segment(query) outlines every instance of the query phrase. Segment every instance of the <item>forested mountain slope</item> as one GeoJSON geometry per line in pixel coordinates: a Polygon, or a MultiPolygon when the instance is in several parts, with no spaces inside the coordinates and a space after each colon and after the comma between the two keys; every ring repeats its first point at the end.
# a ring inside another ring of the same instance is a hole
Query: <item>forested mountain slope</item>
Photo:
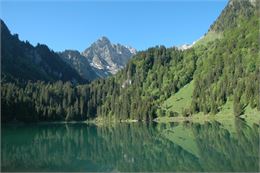
{"type": "Polygon", "coordinates": [[[211,27],[205,37],[197,43],[191,48],[183,51],[176,48],[166,48],[163,46],[158,46],[138,53],[130,61],[125,68],[114,76],[104,79],[97,80],[88,85],[80,85],[76,86],[69,83],[63,84],[61,82],[53,84],[47,84],[43,82],[29,83],[23,87],[10,83],[6,83],[2,84],[2,119],[7,120],[19,119],[36,120],[83,120],[97,117],[120,120],[125,119],[151,120],[157,117],[166,116],[191,116],[199,112],[203,112],[206,114],[215,114],[219,112],[228,100],[232,102],[234,115],[238,116],[242,115],[246,107],[250,107],[254,109],[260,110],[259,91],[260,76],[259,35],[259,5],[251,1],[235,1],[231,0],[218,19],[211,27]],[[175,101],[168,102],[165,108],[165,101],[177,94],[184,95],[190,93],[185,109],[173,109],[177,106],[175,101]],[[221,37],[211,37],[215,32],[221,37]],[[208,39],[208,36],[215,39],[208,39]],[[192,88],[187,86],[192,84],[192,88]]]}
{"type": "Polygon", "coordinates": [[[260,75],[259,32],[259,4],[257,4],[253,1],[230,1],[228,5],[224,10],[221,15],[211,28],[211,32],[222,32],[222,38],[208,44],[207,46],[198,48],[198,50],[202,50],[200,57],[197,62],[197,69],[194,76],[194,88],[191,109],[192,112],[217,113],[221,107],[227,100],[230,96],[233,100],[234,110],[234,114],[238,116],[243,113],[243,109],[248,105],[253,108],[257,107],[260,111],[259,89],[260,75]]]}
{"type": "Polygon", "coordinates": [[[58,54],[51,50],[45,45],[38,44],[36,47],[32,46],[27,40],[26,42],[20,41],[17,34],[12,35],[7,27],[1,19],[1,75],[2,81],[13,81],[17,80],[25,82],[29,80],[34,81],[34,82],[39,80],[43,81],[54,82],[59,80],[64,81],[69,81],[77,83],[86,82],[86,80],[82,79],[75,70],[66,63],[62,61],[58,54]]]}

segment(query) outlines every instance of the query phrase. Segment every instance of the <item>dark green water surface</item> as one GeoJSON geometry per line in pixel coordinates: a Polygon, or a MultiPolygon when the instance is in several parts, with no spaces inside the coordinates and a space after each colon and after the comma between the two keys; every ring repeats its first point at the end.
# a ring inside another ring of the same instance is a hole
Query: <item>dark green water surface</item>
{"type": "Polygon", "coordinates": [[[133,123],[129,124],[125,123],[109,126],[98,127],[94,125],[80,124],[52,124],[2,125],[1,154],[1,167],[2,171],[67,171],[73,172],[80,171],[97,171],[101,172],[108,171],[138,171],[183,172],[192,171],[207,172],[211,171],[224,172],[259,172],[259,125],[248,125],[242,121],[237,120],[229,125],[223,125],[217,122],[205,123],[206,124],[184,123],[159,124],[133,123]]]}

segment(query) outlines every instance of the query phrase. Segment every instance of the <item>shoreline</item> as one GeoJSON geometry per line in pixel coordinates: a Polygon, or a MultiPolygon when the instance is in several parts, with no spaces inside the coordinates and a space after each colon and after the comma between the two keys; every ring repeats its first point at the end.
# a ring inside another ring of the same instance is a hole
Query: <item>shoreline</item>
{"type": "Polygon", "coordinates": [[[198,123],[202,124],[208,122],[216,121],[224,124],[229,123],[237,119],[243,120],[244,121],[249,124],[260,124],[260,117],[244,116],[239,117],[231,116],[227,116],[209,115],[197,115],[199,114],[188,117],[181,117],[183,116],[175,117],[159,117],[154,119],[153,121],[157,123],[168,123],[175,122],[179,123],[188,122],[198,123]]]}
{"type": "MultiPolygon", "coordinates": [[[[187,122],[202,123],[214,121],[222,122],[235,120],[236,118],[239,119],[245,120],[246,122],[260,124],[260,117],[244,116],[239,117],[229,116],[206,115],[199,114],[195,114],[195,115],[187,117],[180,116],[176,117],[158,117],[148,122],[161,123],[169,123],[176,122],[178,123],[187,122]]],[[[24,122],[20,121],[0,123],[3,125],[6,124],[19,124],[23,125],[28,124],[91,124],[99,126],[100,125],[110,124],[127,123],[131,123],[145,122],[147,121],[143,120],[132,119],[120,120],[106,118],[97,118],[93,119],[78,121],[50,121],[30,122],[24,122]]]]}

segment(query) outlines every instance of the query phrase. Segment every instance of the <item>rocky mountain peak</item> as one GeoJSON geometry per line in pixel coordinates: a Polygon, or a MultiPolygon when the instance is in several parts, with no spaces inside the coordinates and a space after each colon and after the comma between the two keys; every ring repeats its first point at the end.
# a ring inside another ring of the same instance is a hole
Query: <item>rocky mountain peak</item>
{"type": "Polygon", "coordinates": [[[111,43],[110,40],[106,37],[104,36],[100,38],[91,45],[92,46],[94,46],[102,48],[109,45],[110,47],[111,43]]]}
{"type": "Polygon", "coordinates": [[[106,44],[111,44],[109,39],[107,37],[103,36],[96,41],[99,42],[106,44]]]}
{"type": "Polygon", "coordinates": [[[89,61],[91,66],[97,69],[105,71],[107,73],[103,76],[107,76],[107,74],[114,74],[119,70],[123,68],[128,61],[136,52],[136,50],[132,48],[119,44],[114,44],[110,42],[108,38],[104,36],[100,38],[82,53],[82,55],[86,57],[89,61]]]}
{"type": "Polygon", "coordinates": [[[87,48],[81,53],[77,51],[67,50],[60,53],[63,59],[67,62],[73,67],[85,78],[89,78],[90,75],[89,70],[87,71],[83,68],[90,68],[96,74],[90,79],[101,77],[106,77],[112,74],[114,74],[125,66],[128,61],[132,56],[136,54],[137,50],[129,46],[125,46],[118,43],[116,44],[111,43],[107,37],[103,36],[95,41],[91,46],[87,48]]]}

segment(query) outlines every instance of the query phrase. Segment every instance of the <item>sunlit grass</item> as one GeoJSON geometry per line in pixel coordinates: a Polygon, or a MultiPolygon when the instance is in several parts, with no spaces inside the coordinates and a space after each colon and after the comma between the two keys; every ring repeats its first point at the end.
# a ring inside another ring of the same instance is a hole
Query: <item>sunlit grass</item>
{"type": "Polygon", "coordinates": [[[175,94],[173,95],[169,98],[162,104],[162,108],[166,110],[166,111],[170,111],[177,112],[180,114],[181,114],[183,109],[188,108],[190,107],[192,98],[192,95],[194,87],[194,83],[192,80],[190,83],[186,85],[182,88],[175,94]]]}

